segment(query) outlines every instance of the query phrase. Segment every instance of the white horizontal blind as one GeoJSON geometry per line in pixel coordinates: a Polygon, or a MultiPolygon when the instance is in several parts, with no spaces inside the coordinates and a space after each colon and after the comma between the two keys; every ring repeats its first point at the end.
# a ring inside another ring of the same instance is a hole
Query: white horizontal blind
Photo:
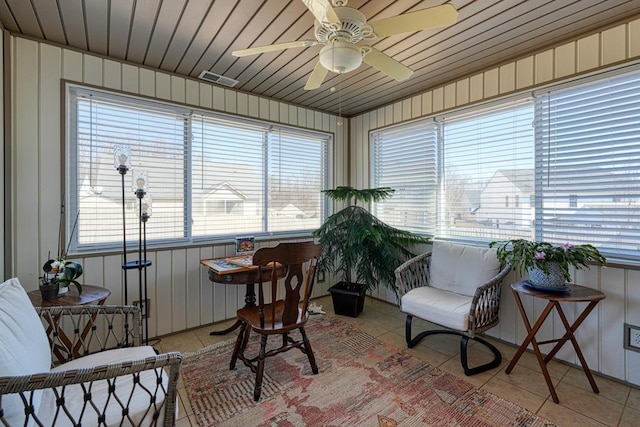
{"type": "Polygon", "coordinates": [[[481,241],[517,237],[530,239],[533,235],[534,207],[531,203],[534,189],[533,126],[533,102],[522,100],[461,114],[448,115],[442,120],[439,144],[441,152],[437,236],[442,238],[481,241]]]}
{"type": "Polygon", "coordinates": [[[536,168],[539,172],[536,183],[540,213],[537,226],[537,237],[550,242],[591,243],[607,254],[625,258],[637,259],[640,239],[640,72],[636,71],[579,86],[551,92],[536,100],[536,127],[537,157],[536,168]]]}
{"type": "Polygon", "coordinates": [[[320,226],[322,217],[321,200],[321,190],[326,180],[328,137],[284,128],[267,126],[250,122],[235,121],[227,118],[207,115],[193,115],[192,126],[192,227],[194,236],[235,236],[243,234],[313,230],[320,226]]]}
{"type": "Polygon", "coordinates": [[[149,185],[148,194],[152,201],[152,216],[147,223],[147,240],[184,238],[185,202],[184,196],[186,183],[184,173],[185,151],[185,135],[187,131],[187,114],[183,111],[142,102],[134,104],[125,98],[73,87],[71,109],[73,126],[70,130],[76,145],[70,154],[71,190],[72,194],[68,222],[72,227],[75,213],[79,212],[74,249],[90,249],[100,247],[117,247],[122,244],[123,235],[122,196],[122,177],[114,165],[114,146],[119,145],[129,146],[131,150],[131,169],[124,177],[125,208],[127,239],[129,243],[138,242],[139,224],[139,206],[134,191],[132,179],[138,171],[146,171],[149,185]]]}
{"type": "Polygon", "coordinates": [[[145,225],[148,245],[183,243],[205,238],[226,239],[240,235],[270,235],[280,233],[306,232],[318,228],[326,215],[325,202],[320,191],[328,186],[328,155],[331,138],[329,134],[203,111],[195,112],[173,104],[153,101],[68,85],[69,162],[67,238],[79,211],[78,223],[70,248],[71,252],[121,248],[123,236],[123,214],[122,179],[114,162],[115,146],[125,145],[131,149],[131,168],[124,176],[126,239],[130,246],[137,246],[139,227],[139,203],[131,181],[143,170],[149,184],[146,199],[151,201],[152,215],[145,225]]]}
{"type": "Polygon", "coordinates": [[[395,191],[394,196],[380,203],[374,203],[373,212],[379,219],[395,227],[422,234],[433,235],[435,230],[436,184],[436,128],[434,122],[425,120],[381,130],[372,133],[373,173],[373,187],[392,187],[395,191]]]}
{"type": "Polygon", "coordinates": [[[268,196],[268,214],[267,219],[268,229],[273,232],[284,232],[302,230],[314,230],[320,227],[323,216],[323,199],[321,191],[325,186],[327,175],[326,167],[327,163],[327,138],[314,135],[307,135],[286,129],[274,128],[269,134],[269,143],[267,168],[268,196]]]}
{"type": "Polygon", "coordinates": [[[263,178],[264,174],[263,155],[263,148],[266,144],[266,127],[240,122],[234,122],[225,118],[201,115],[194,115],[192,119],[192,186],[192,210],[191,215],[193,236],[232,236],[247,233],[260,233],[263,229],[263,178]]]}

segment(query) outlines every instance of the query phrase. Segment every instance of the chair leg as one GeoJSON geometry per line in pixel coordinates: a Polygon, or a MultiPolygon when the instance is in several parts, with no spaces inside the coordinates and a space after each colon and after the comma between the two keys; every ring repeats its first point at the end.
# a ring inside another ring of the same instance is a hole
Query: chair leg
{"type": "Polygon", "coordinates": [[[242,344],[247,327],[246,323],[242,322],[240,328],[233,351],[232,356],[230,363],[230,370],[236,369],[235,368],[237,360],[242,344]]]}
{"type": "Polygon", "coordinates": [[[429,330],[421,332],[412,339],[411,334],[412,315],[407,315],[405,326],[405,337],[408,348],[412,348],[421,340],[428,335],[443,334],[452,334],[461,336],[460,349],[460,359],[465,375],[469,376],[489,370],[499,366],[502,361],[502,356],[497,348],[482,338],[477,337],[471,338],[487,347],[494,354],[494,359],[487,363],[473,368],[469,368],[468,363],[467,349],[469,337],[463,333],[453,330],[429,330]]]}
{"type": "Polygon", "coordinates": [[[244,334],[239,353],[243,355],[248,343],[252,328],[247,324],[247,326],[244,334]]]}
{"type": "Polygon", "coordinates": [[[262,383],[265,361],[265,352],[267,341],[267,335],[261,335],[260,350],[258,356],[257,365],[255,386],[254,391],[254,401],[259,401],[261,393],[262,383]]]}
{"type": "Polygon", "coordinates": [[[420,341],[425,337],[432,334],[437,333],[444,333],[448,331],[424,331],[418,334],[415,338],[411,339],[411,327],[413,315],[407,315],[405,326],[405,337],[408,348],[412,348],[420,341]]]}
{"type": "Polygon", "coordinates": [[[494,359],[488,363],[472,368],[468,368],[467,353],[467,345],[470,338],[466,335],[462,335],[460,346],[460,356],[461,362],[465,375],[469,376],[489,370],[499,366],[502,360],[501,354],[497,348],[485,340],[475,336],[473,339],[487,347],[494,355],[494,359]]]}
{"type": "Polygon", "coordinates": [[[405,338],[408,348],[412,348],[411,329],[412,320],[413,316],[409,315],[407,315],[405,323],[405,338]]]}
{"type": "Polygon", "coordinates": [[[317,365],[314,354],[312,350],[310,342],[303,327],[301,327],[300,330],[302,337],[305,349],[305,353],[306,353],[310,363],[312,370],[313,374],[318,374],[319,371],[317,365]]]}

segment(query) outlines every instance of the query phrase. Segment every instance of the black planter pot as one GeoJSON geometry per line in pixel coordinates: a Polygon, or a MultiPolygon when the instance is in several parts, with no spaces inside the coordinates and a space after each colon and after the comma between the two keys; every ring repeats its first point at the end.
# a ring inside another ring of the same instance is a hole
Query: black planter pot
{"type": "Polygon", "coordinates": [[[39,289],[40,289],[41,295],[43,301],[48,301],[54,299],[58,297],[59,287],[59,283],[51,283],[47,284],[41,285],[39,289]]]}
{"type": "Polygon", "coordinates": [[[364,285],[357,283],[340,282],[327,289],[331,293],[335,315],[336,314],[352,317],[357,317],[362,312],[365,298],[365,290],[364,285]]]}

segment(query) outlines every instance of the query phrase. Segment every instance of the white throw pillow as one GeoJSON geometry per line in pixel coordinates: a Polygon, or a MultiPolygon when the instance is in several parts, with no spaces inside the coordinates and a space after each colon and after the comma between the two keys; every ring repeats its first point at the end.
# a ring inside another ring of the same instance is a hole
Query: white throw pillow
{"type": "Polygon", "coordinates": [[[483,248],[452,244],[445,242],[435,241],[433,244],[430,265],[430,286],[440,289],[469,296],[474,296],[476,288],[485,283],[499,273],[500,267],[495,248],[483,248]]]}
{"type": "MultiPolygon", "coordinates": [[[[0,376],[17,376],[49,371],[51,366],[51,351],[43,325],[30,300],[17,278],[12,278],[0,285],[0,376]]],[[[22,401],[17,394],[2,396],[2,407],[5,419],[12,425],[24,425],[25,416],[22,401]]],[[[40,405],[41,391],[35,391],[33,397],[34,410],[37,414],[40,405]]]]}

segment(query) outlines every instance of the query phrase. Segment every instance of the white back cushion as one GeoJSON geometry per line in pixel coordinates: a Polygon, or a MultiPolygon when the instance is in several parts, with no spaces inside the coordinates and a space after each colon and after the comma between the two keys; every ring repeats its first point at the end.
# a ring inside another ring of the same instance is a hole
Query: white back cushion
{"type": "MultiPolygon", "coordinates": [[[[0,285],[0,376],[17,376],[49,371],[51,366],[51,352],[48,340],[42,323],[27,295],[17,278],[12,278],[0,285]]],[[[24,411],[22,403],[18,395],[3,396],[2,403],[4,414],[10,425],[24,425],[24,411]]],[[[36,391],[34,395],[34,410],[38,411],[41,391],[36,391]]]]}
{"type": "Polygon", "coordinates": [[[435,241],[433,245],[430,266],[430,286],[440,289],[469,296],[473,296],[477,287],[483,284],[500,272],[500,264],[496,255],[496,249],[457,245],[445,242],[435,241]]]}

